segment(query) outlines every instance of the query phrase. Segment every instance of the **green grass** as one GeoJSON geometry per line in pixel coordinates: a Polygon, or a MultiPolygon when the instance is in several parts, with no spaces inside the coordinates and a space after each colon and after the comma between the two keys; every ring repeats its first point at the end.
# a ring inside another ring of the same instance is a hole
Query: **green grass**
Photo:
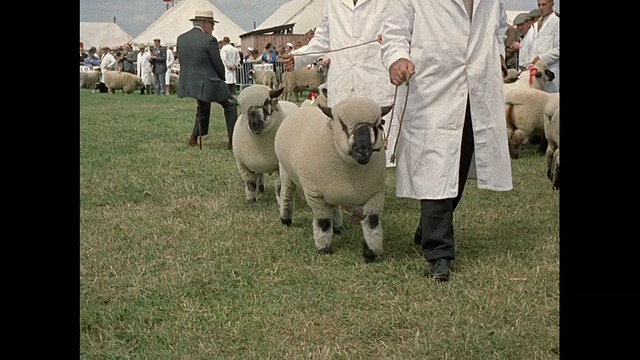
{"type": "Polygon", "coordinates": [[[204,138],[203,149],[187,146],[195,112],[195,100],[141,95],[103,94],[80,90],[80,354],[82,359],[557,359],[559,355],[559,194],[546,177],[544,157],[528,146],[519,159],[512,160],[514,191],[494,192],[477,189],[475,180],[470,180],[455,216],[457,255],[450,283],[439,283],[425,279],[426,262],[412,240],[419,215],[418,201],[395,197],[395,169],[388,169],[386,204],[382,218],[385,253],[377,263],[365,264],[361,254],[362,229],[346,222],[343,234],[334,238],[333,255],[318,255],[312,241],[311,212],[301,196],[296,197],[297,209],[290,229],[280,223],[271,176],[267,177],[265,196],[256,203],[247,203],[231,150],[225,150],[226,134],[221,107],[213,103],[210,134],[204,138]]]}

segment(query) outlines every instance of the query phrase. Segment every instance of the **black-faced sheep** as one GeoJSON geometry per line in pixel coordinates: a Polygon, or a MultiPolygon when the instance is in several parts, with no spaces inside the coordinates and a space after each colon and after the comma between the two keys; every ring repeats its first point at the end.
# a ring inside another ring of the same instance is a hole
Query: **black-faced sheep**
{"type": "Polygon", "coordinates": [[[130,94],[144,86],[144,84],[141,77],[127,72],[110,71],[105,74],[104,78],[104,82],[108,89],[109,93],[114,94],[116,90],[122,90],[126,94],[130,94]]]}
{"type": "Polygon", "coordinates": [[[327,95],[328,97],[326,83],[324,83],[318,86],[318,92],[316,93],[311,92],[308,98],[301,103],[300,107],[309,106],[327,106],[327,95]]]}
{"type": "Polygon", "coordinates": [[[306,68],[302,69],[298,69],[291,72],[285,72],[283,82],[284,89],[283,100],[290,100],[291,93],[295,93],[295,101],[299,103],[299,93],[303,90],[308,90],[314,92],[318,92],[319,85],[325,83],[326,72],[329,67],[319,60],[315,66],[309,69],[306,68]]]}
{"type": "Polygon", "coordinates": [[[544,110],[544,130],[548,145],[546,151],[547,177],[551,180],[553,189],[556,190],[560,188],[559,163],[559,136],[560,130],[559,117],[560,113],[559,104],[559,96],[553,96],[547,103],[544,110]]]}
{"type": "Polygon", "coordinates": [[[503,84],[503,94],[505,98],[511,90],[519,88],[533,88],[542,90],[547,82],[552,81],[555,77],[554,73],[548,69],[546,63],[539,59],[530,70],[523,70],[515,81],[503,84]]]}
{"type": "MultiPolygon", "coordinates": [[[[235,125],[232,140],[232,147],[238,171],[244,183],[246,199],[250,201],[257,201],[258,195],[264,194],[264,174],[270,174],[278,171],[278,161],[274,149],[274,139],[279,126],[286,115],[298,109],[296,104],[286,101],[278,101],[278,96],[282,95],[283,89],[273,90],[267,86],[255,84],[243,89],[238,96],[237,101],[242,110],[235,125]]],[[[274,183],[277,198],[279,195],[279,187],[280,179],[276,176],[274,183]]]]}
{"type": "Polygon", "coordinates": [[[514,89],[507,94],[505,101],[505,112],[510,154],[512,158],[518,158],[523,145],[528,143],[529,139],[537,137],[544,140],[540,145],[539,151],[543,153],[546,151],[547,144],[544,132],[544,115],[545,107],[550,100],[555,97],[559,97],[559,93],[548,93],[542,90],[525,87],[514,89]]]}
{"type": "Polygon", "coordinates": [[[383,150],[382,117],[391,110],[391,106],[381,106],[368,98],[355,97],[342,100],[333,107],[303,107],[285,118],[276,135],[274,146],[280,165],[281,190],[280,195],[280,217],[283,224],[290,226],[295,206],[294,195],[296,188],[300,187],[313,213],[313,236],[316,248],[321,253],[332,253],[331,245],[334,233],[340,233],[342,225],[341,206],[362,207],[364,218],[361,224],[364,237],[363,254],[365,262],[371,262],[383,253],[383,233],[381,222],[385,191],[385,155],[383,150]]]}
{"type": "Polygon", "coordinates": [[[255,84],[260,84],[268,86],[272,89],[276,89],[278,85],[277,83],[277,79],[275,71],[271,70],[259,70],[251,69],[249,72],[253,78],[255,84]]]}

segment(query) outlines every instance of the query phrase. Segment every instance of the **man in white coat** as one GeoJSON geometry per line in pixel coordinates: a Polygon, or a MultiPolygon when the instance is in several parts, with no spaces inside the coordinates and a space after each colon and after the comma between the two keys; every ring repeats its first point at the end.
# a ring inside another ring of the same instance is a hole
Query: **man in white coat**
{"type": "Polygon", "coordinates": [[[537,3],[542,15],[535,26],[537,30],[535,37],[532,54],[536,56],[529,62],[534,65],[540,58],[545,62],[549,70],[554,73],[554,80],[546,83],[543,90],[547,92],[559,92],[560,81],[560,77],[559,73],[560,67],[559,53],[560,33],[559,17],[555,13],[553,9],[554,4],[554,0],[538,0],[537,3]]]}
{"type": "Polygon", "coordinates": [[[450,263],[455,257],[453,226],[453,213],[461,198],[471,165],[475,166],[478,188],[499,191],[512,190],[511,166],[507,141],[502,88],[501,59],[505,52],[504,37],[507,26],[504,0],[427,0],[397,0],[384,25],[382,36],[382,57],[392,83],[399,86],[396,112],[403,113],[404,97],[408,94],[407,107],[399,136],[396,172],[396,196],[420,200],[421,216],[414,241],[420,245],[427,262],[427,277],[446,282],[450,275],[450,263]],[[407,80],[410,86],[403,86],[407,80]]]}
{"type": "Polygon", "coordinates": [[[240,58],[238,50],[230,43],[230,38],[225,36],[222,41],[223,45],[220,51],[220,55],[223,63],[225,67],[225,83],[228,85],[230,93],[236,95],[236,90],[235,88],[236,84],[236,71],[240,63],[240,58]]]}
{"type": "Polygon", "coordinates": [[[167,56],[166,60],[167,68],[165,79],[166,95],[169,96],[170,94],[170,84],[171,70],[173,65],[175,61],[175,58],[172,46],[167,46],[167,56]]]}
{"type": "Polygon", "coordinates": [[[101,49],[102,53],[100,63],[100,67],[101,73],[99,81],[100,83],[100,92],[107,92],[107,88],[104,82],[105,76],[109,71],[115,71],[115,67],[117,63],[117,61],[114,56],[110,51],[109,46],[103,46],[101,49]]]}
{"type": "Polygon", "coordinates": [[[139,44],[139,51],[137,55],[137,75],[141,77],[143,82],[144,86],[141,90],[141,94],[144,94],[146,89],[147,94],[151,94],[151,77],[150,56],[150,52],[146,48],[145,44],[139,44]]]}
{"type": "MultiPolygon", "coordinates": [[[[386,0],[324,0],[321,22],[316,28],[314,36],[308,44],[282,57],[288,72],[313,63],[320,57],[319,53],[352,46],[354,47],[330,53],[331,61],[326,80],[328,97],[327,105],[331,107],[346,98],[356,96],[368,97],[382,105],[392,105],[395,87],[389,83],[386,67],[382,64],[378,39],[387,14],[391,9],[392,1],[386,0]],[[299,55],[295,54],[315,53],[310,55],[299,55]]],[[[389,134],[386,152],[387,167],[394,167],[395,163],[390,161],[396,140],[398,124],[397,111],[394,111],[393,120],[390,113],[385,116],[385,134],[389,134]]]]}

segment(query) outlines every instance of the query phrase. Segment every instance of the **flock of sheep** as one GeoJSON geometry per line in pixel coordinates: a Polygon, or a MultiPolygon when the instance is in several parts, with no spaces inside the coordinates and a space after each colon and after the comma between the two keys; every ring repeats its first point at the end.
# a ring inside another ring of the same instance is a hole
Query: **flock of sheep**
{"type": "MultiPolygon", "coordinates": [[[[105,74],[104,82],[110,94],[115,94],[115,90],[120,90],[126,94],[130,94],[137,90],[139,90],[145,86],[141,77],[130,73],[119,71],[110,71],[105,74]]],[[[100,74],[100,70],[98,69],[93,71],[80,71],[80,88],[86,88],[94,91],[96,84],[99,80],[100,74]]],[[[170,74],[170,93],[172,94],[177,93],[179,78],[179,76],[175,74],[170,74]]],[[[155,77],[150,75],[152,89],[155,85],[155,77]]]]}

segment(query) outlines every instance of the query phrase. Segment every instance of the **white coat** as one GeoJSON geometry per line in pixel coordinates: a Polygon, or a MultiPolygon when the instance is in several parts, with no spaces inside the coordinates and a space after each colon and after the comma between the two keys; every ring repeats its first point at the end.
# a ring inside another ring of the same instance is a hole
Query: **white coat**
{"type": "Polygon", "coordinates": [[[238,50],[234,46],[230,44],[225,44],[220,50],[220,54],[222,61],[225,66],[225,83],[230,84],[236,84],[237,81],[236,76],[236,70],[231,70],[230,67],[235,66],[239,66],[240,62],[240,58],[238,50]]]}
{"type": "Polygon", "coordinates": [[[175,61],[175,58],[174,53],[171,49],[167,48],[167,55],[166,59],[167,69],[165,77],[165,85],[169,86],[170,84],[170,78],[172,67],[175,61]]]}
{"type": "Polygon", "coordinates": [[[560,32],[559,17],[556,16],[555,13],[551,13],[543,23],[541,28],[537,32],[534,43],[534,47],[532,61],[535,56],[539,56],[547,65],[548,69],[554,73],[554,80],[545,85],[544,90],[548,92],[559,92],[560,80],[560,59],[559,61],[560,53],[560,32]]]}
{"type": "Polygon", "coordinates": [[[108,52],[101,57],[100,64],[101,73],[99,82],[104,83],[104,79],[107,72],[112,71],[112,69],[116,66],[117,62],[117,61],[114,56],[114,55],[109,52],[108,52]]]}
{"type": "MultiPolygon", "coordinates": [[[[508,149],[500,55],[505,55],[504,38],[507,27],[504,0],[474,0],[472,23],[462,0],[396,0],[384,26],[382,48],[383,61],[387,68],[398,59],[405,58],[415,63],[415,73],[409,81],[409,97],[399,137],[396,171],[396,196],[418,199],[443,199],[457,197],[461,140],[468,94],[470,103],[475,147],[471,172],[475,168],[478,188],[500,191],[512,190],[511,164],[508,149]]],[[[402,113],[407,86],[401,85],[398,90],[397,112],[402,113]]]]}
{"type": "Polygon", "coordinates": [[[137,73],[142,79],[145,86],[151,84],[151,76],[150,57],[150,53],[146,48],[144,52],[139,52],[137,56],[137,73]]]}
{"type": "MultiPolygon", "coordinates": [[[[292,54],[317,53],[313,55],[301,55],[295,57],[295,68],[298,69],[314,62],[320,57],[331,59],[326,81],[328,94],[327,105],[331,107],[344,98],[359,96],[366,97],[383,105],[392,105],[395,88],[390,82],[388,73],[381,59],[381,47],[377,41],[361,46],[356,46],[376,39],[382,32],[382,27],[391,8],[391,0],[359,0],[355,7],[352,0],[324,0],[321,22],[316,28],[314,36],[307,45],[293,51],[292,54]],[[350,46],[355,47],[323,55],[318,53],[350,46]]],[[[389,134],[387,152],[387,166],[396,140],[398,123],[397,111],[394,111],[394,119],[390,122],[391,112],[385,116],[385,133],[389,134]]]]}
{"type": "Polygon", "coordinates": [[[533,54],[533,48],[535,37],[536,30],[533,24],[527,31],[523,38],[520,40],[519,55],[518,62],[519,60],[519,68],[526,67],[531,61],[535,57],[533,54]]]}

